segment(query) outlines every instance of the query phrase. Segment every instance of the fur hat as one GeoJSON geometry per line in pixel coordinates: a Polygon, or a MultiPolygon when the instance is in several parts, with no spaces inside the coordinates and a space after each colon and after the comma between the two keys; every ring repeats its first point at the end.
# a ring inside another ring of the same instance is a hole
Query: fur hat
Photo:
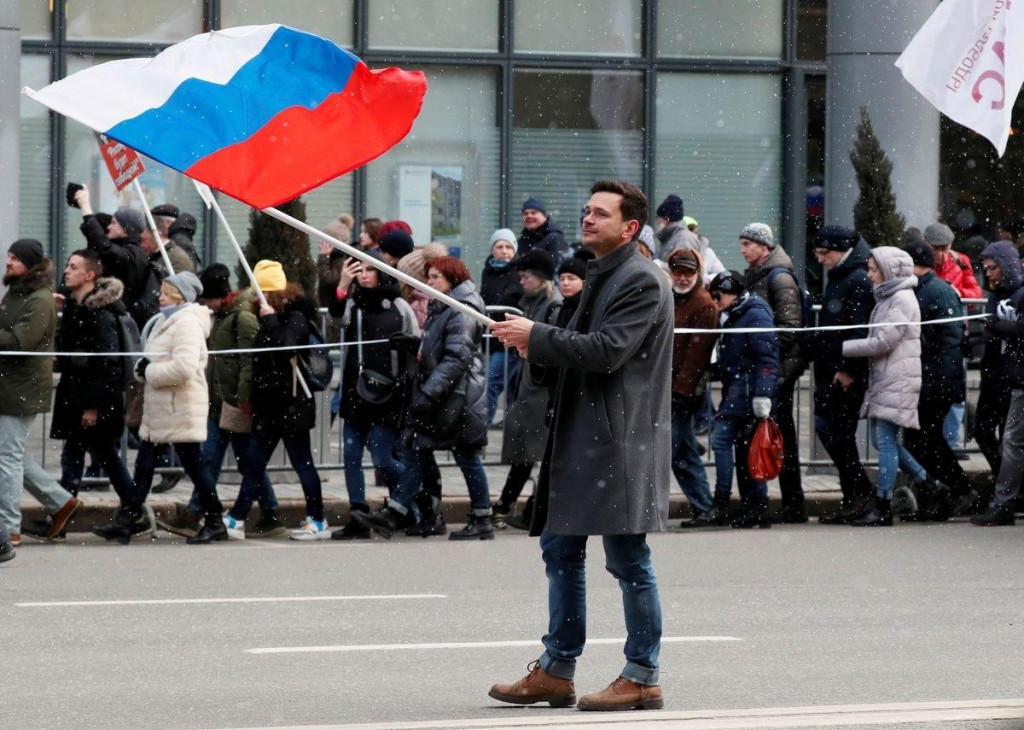
{"type": "Polygon", "coordinates": [[[669,194],[657,209],[656,214],[660,217],[670,221],[680,221],[684,216],[684,205],[682,200],[678,195],[669,194]]]}
{"type": "Polygon", "coordinates": [[[542,249],[535,248],[528,251],[519,258],[516,263],[517,270],[531,273],[542,279],[549,281],[554,279],[555,271],[555,260],[552,254],[542,249]]]}
{"type": "Polygon", "coordinates": [[[558,275],[565,273],[573,274],[581,279],[586,279],[587,269],[587,263],[597,257],[589,248],[581,247],[574,252],[572,256],[565,259],[562,263],[558,270],[558,275]]]}
{"type": "Polygon", "coordinates": [[[230,279],[230,272],[227,266],[221,263],[213,263],[202,271],[199,276],[202,287],[201,297],[205,299],[220,299],[228,296],[231,292],[230,279]]]}

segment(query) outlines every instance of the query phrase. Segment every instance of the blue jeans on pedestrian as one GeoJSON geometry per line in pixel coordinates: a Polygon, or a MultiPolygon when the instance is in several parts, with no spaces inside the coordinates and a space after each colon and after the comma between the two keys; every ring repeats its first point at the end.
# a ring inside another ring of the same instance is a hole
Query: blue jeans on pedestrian
{"type": "MultiPolygon", "coordinates": [[[[622,592],[624,615],[627,635],[624,650],[626,665],[620,676],[636,683],[651,686],[659,684],[659,656],[662,631],[662,614],[658,587],[645,534],[633,535],[607,535],[602,537],[606,568],[618,581],[622,592]]],[[[565,679],[573,679],[577,658],[583,653],[586,637],[586,609],[585,564],[587,536],[559,535],[544,531],[539,541],[549,583],[549,628],[542,640],[546,650],[539,659],[541,668],[550,674],[565,679]]]]}
{"type": "Polygon", "coordinates": [[[251,433],[248,455],[241,463],[242,483],[234,505],[229,512],[230,516],[239,521],[244,521],[259,493],[263,477],[272,454],[279,443],[283,442],[291,464],[299,479],[306,503],[306,516],[321,522],[325,520],[321,481],[313,459],[309,430],[293,433],[277,434],[251,433]]]}
{"type": "Polygon", "coordinates": [[[51,515],[57,512],[73,497],[26,452],[28,436],[36,415],[26,416],[0,415],[0,518],[12,533],[21,533],[21,499],[23,486],[51,515]]]}
{"type": "Polygon", "coordinates": [[[955,450],[961,448],[962,444],[960,440],[961,426],[965,413],[965,404],[959,403],[951,406],[944,423],[944,435],[951,448],[955,450]]]}
{"type": "MultiPolygon", "coordinates": [[[[471,512],[476,516],[488,516],[492,514],[488,482],[481,458],[482,449],[460,445],[451,449],[453,456],[463,475],[469,492],[471,512]]],[[[413,507],[413,500],[417,492],[422,488],[423,480],[425,454],[433,452],[429,450],[405,449],[402,456],[402,461],[406,468],[401,480],[389,499],[387,504],[394,510],[404,515],[409,513],[413,507]]]]}
{"type": "Polygon", "coordinates": [[[492,352],[489,358],[488,367],[487,403],[488,407],[487,416],[487,424],[491,426],[496,412],[499,395],[506,389],[515,376],[520,365],[520,360],[517,350],[503,350],[502,351],[492,352]]]}
{"type": "Polygon", "coordinates": [[[693,415],[673,410],[671,423],[672,431],[672,470],[677,481],[687,499],[696,512],[706,512],[712,508],[713,501],[707,476],[694,431],[693,415]]]}
{"type": "MultiPolygon", "coordinates": [[[[224,460],[229,442],[241,470],[241,463],[246,459],[250,448],[251,434],[227,432],[221,429],[215,420],[207,419],[207,438],[202,447],[202,455],[206,463],[211,477],[216,485],[222,470],[224,460]]],[[[279,505],[268,472],[264,471],[257,498],[261,511],[272,510],[276,511],[279,505]]],[[[198,490],[194,489],[186,510],[201,515],[202,511],[198,490]]]]}
{"type": "Polygon", "coordinates": [[[877,498],[891,500],[900,468],[908,474],[915,483],[925,480],[928,476],[925,470],[902,445],[899,440],[900,426],[882,419],[870,418],[872,444],[878,450],[878,480],[876,488],[877,498]]]}
{"type": "Polygon", "coordinates": [[[750,475],[748,467],[748,455],[753,433],[753,424],[747,420],[725,417],[720,414],[715,419],[711,439],[711,446],[715,455],[716,473],[715,496],[719,498],[727,498],[731,492],[732,478],[735,471],[740,498],[744,499],[751,497],[768,497],[767,482],[754,480],[750,475]]]}
{"type": "Polygon", "coordinates": [[[344,470],[348,495],[350,504],[359,503],[366,504],[366,486],[362,463],[364,452],[368,448],[374,467],[382,470],[389,485],[395,487],[400,483],[406,470],[405,466],[394,458],[393,449],[397,434],[394,429],[383,425],[358,423],[352,419],[346,419],[343,426],[344,454],[344,470]]]}

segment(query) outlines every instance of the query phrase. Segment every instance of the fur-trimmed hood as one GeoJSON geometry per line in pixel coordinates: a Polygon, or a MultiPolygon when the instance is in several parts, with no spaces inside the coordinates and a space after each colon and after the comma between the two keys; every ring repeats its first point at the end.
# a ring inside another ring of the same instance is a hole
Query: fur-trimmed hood
{"type": "Polygon", "coordinates": [[[110,305],[121,300],[123,295],[124,287],[121,281],[112,277],[101,277],[96,280],[94,289],[83,299],[83,305],[90,309],[99,309],[110,305]]]}
{"type": "Polygon", "coordinates": [[[51,259],[44,257],[42,262],[30,268],[21,276],[6,282],[12,290],[17,290],[24,293],[29,293],[47,287],[53,288],[54,265],[51,259]]]}

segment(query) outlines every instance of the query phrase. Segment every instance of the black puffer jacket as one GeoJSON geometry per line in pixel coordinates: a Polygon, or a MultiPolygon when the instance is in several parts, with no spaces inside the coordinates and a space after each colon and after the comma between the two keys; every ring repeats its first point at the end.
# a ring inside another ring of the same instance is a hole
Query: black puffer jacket
{"type": "MultiPolygon", "coordinates": [[[[965,397],[966,379],[962,346],[965,327],[959,321],[940,324],[925,325],[921,327],[921,342],[922,384],[920,399],[921,404],[939,402],[956,403],[963,402],[965,397]]],[[[921,323],[954,317],[960,314],[962,306],[956,291],[946,282],[938,278],[933,271],[918,277],[918,284],[915,290],[921,313],[921,323]]]]}
{"type": "MultiPolygon", "coordinates": [[[[304,351],[281,350],[272,352],[256,352],[253,360],[252,399],[254,432],[275,436],[307,432],[314,428],[316,419],[315,399],[307,397],[294,378],[292,356],[306,356],[304,351]]],[[[310,300],[302,297],[288,304],[283,312],[259,317],[260,328],[253,343],[253,348],[294,347],[308,345],[317,311],[310,300]]]]}
{"type": "MultiPolygon", "coordinates": [[[[360,348],[354,345],[345,348],[342,354],[341,399],[339,413],[344,419],[367,425],[382,425],[393,429],[399,427],[408,393],[408,383],[403,383],[399,376],[406,371],[406,363],[401,360],[405,353],[402,349],[394,349],[387,341],[361,347],[362,368],[395,378],[399,384],[392,396],[382,404],[372,404],[365,401],[358,395],[357,384],[360,368],[360,348]]],[[[401,333],[414,337],[419,335],[414,313],[402,297],[398,284],[388,276],[388,283],[369,288],[354,286],[342,319],[345,342],[388,340],[394,334],[401,333]]],[[[332,306],[332,316],[337,310],[332,306]]]]}
{"type": "MultiPolygon", "coordinates": [[[[125,360],[120,358],[59,356],[54,367],[62,374],[56,390],[50,438],[65,439],[83,431],[82,416],[86,410],[97,410],[97,424],[95,429],[111,438],[119,438],[123,430],[123,392],[125,360]]],[[[72,295],[66,298],[56,340],[57,352],[111,353],[120,351],[118,317],[127,312],[121,300],[123,284],[113,277],[97,278],[95,288],[79,304],[72,295]]]]}
{"type": "MultiPolygon", "coordinates": [[[[422,434],[415,434],[415,447],[422,449],[441,449],[459,445],[463,446],[482,447],[487,443],[486,416],[486,372],[481,349],[484,326],[478,321],[435,300],[430,305],[419,353],[419,389],[412,396],[414,401],[425,396],[436,406],[455,396],[458,390],[464,390],[466,398],[461,421],[454,436],[444,439],[435,439],[422,434]]],[[[450,292],[451,297],[479,311],[484,312],[484,304],[472,281],[464,281],[450,292]]]]}
{"type": "MultiPolygon", "coordinates": [[[[823,304],[817,323],[822,326],[867,324],[875,304],[872,285],[867,275],[866,265],[872,251],[864,240],[860,239],[844,260],[828,274],[828,281],[823,294],[823,304]]],[[[842,353],[842,342],[867,337],[867,329],[858,329],[815,332],[809,351],[815,359],[814,374],[818,389],[826,388],[831,384],[837,372],[844,371],[863,387],[867,385],[868,369],[868,358],[844,357],[842,353]]]]}
{"type": "MultiPolygon", "coordinates": [[[[93,215],[86,215],[80,228],[86,239],[88,248],[97,252],[103,267],[104,276],[113,277],[121,281],[124,286],[122,300],[129,311],[133,311],[131,306],[142,294],[142,290],[146,283],[151,265],[147,255],[141,248],[137,237],[109,240],[99,222],[93,215]]],[[[140,330],[144,325],[145,320],[139,323],[140,330]]]]}
{"type": "Polygon", "coordinates": [[[559,266],[569,248],[565,240],[563,230],[549,217],[545,223],[533,230],[523,229],[518,240],[518,254],[521,255],[534,248],[538,248],[551,253],[555,260],[556,268],[559,266]]]}
{"type": "MultiPolygon", "coordinates": [[[[519,300],[523,293],[519,280],[519,272],[516,267],[515,259],[508,262],[498,262],[492,256],[487,259],[481,275],[480,294],[485,305],[492,306],[517,307],[519,300]]],[[[504,347],[497,338],[491,337],[489,341],[489,349],[491,353],[504,351],[504,347]]],[[[504,314],[497,313],[491,316],[496,321],[504,321],[504,314]]]]}

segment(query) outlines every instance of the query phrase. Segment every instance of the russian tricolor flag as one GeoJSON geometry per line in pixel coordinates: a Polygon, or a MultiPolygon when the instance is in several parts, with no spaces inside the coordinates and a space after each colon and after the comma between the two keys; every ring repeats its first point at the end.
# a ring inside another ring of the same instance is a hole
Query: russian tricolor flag
{"type": "Polygon", "coordinates": [[[37,91],[24,90],[29,97],[160,162],[256,208],[266,208],[294,198],[383,154],[407,135],[422,106],[427,84],[423,74],[391,68],[373,72],[359,59],[327,39],[277,24],[232,28],[200,35],[174,45],[153,58],[112,61],[79,72],[37,91]]]}

